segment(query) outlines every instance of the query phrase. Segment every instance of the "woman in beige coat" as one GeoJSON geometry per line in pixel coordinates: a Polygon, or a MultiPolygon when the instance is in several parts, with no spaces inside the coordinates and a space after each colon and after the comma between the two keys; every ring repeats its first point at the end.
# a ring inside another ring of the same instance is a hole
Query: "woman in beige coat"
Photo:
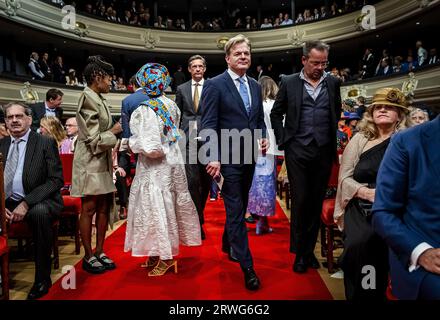
{"type": "Polygon", "coordinates": [[[106,256],[103,250],[105,235],[113,202],[115,188],[112,176],[113,172],[112,163],[112,148],[116,145],[117,139],[115,135],[122,131],[120,123],[112,124],[112,120],[108,105],[101,94],[109,92],[111,76],[113,72],[113,66],[103,60],[102,56],[93,56],[88,58],[88,64],[83,72],[88,85],[84,90],[80,98],[76,115],[79,131],[74,155],[73,168],[73,177],[71,195],[82,198],[82,210],[80,218],[80,230],[85,252],[82,266],[85,271],[92,273],[101,273],[115,268],[114,262],[106,256]],[[93,255],[91,246],[92,220],[96,212],[96,233],[97,237],[95,255],[93,255]]]}

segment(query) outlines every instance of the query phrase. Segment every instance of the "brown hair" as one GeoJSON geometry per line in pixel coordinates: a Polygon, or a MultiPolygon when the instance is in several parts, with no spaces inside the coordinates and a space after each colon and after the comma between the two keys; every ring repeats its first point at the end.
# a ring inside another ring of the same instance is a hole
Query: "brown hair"
{"type": "Polygon", "coordinates": [[[61,90],[53,88],[51,89],[49,89],[46,93],[46,101],[49,101],[51,99],[55,100],[59,96],[61,96],[61,98],[64,94],[61,90]]]}
{"type": "Polygon", "coordinates": [[[232,48],[233,47],[238,44],[242,43],[246,43],[250,50],[251,48],[251,44],[249,39],[243,35],[241,34],[238,35],[228,40],[228,42],[226,43],[224,48],[226,55],[229,55],[232,48]]]}
{"type": "Polygon", "coordinates": [[[188,60],[188,67],[192,67],[191,66],[192,61],[199,59],[202,60],[204,66],[206,67],[206,62],[205,58],[200,55],[195,55],[191,56],[188,60]]]}
{"type": "Polygon", "coordinates": [[[269,100],[267,99],[274,100],[275,99],[278,91],[278,87],[274,80],[268,76],[262,76],[258,82],[260,83],[262,92],[262,100],[264,101],[269,100]]]}

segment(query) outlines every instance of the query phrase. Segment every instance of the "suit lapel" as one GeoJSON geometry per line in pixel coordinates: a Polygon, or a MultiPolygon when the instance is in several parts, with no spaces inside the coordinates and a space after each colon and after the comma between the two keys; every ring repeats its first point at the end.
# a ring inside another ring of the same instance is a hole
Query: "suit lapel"
{"type": "Polygon", "coordinates": [[[33,157],[37,143],[37,133],[31,131],[26,145],[25,160],[24,158],[23,172],[22,176],[23,186],[26,192],[26,179],[29,175],[32,168],[32,165],[33,157]]]}
{"type": "Polygon", "coordinates": [[[11,142],[11,138],[9,137],[5,137],[3,141],[5,142],[1,144],[0,152],[3,156],[3,168],[5,168],[5,164],[7,159],[10,146],[11,142]]]}
{"type": "Polygon", "coordinates": [[[438,143],[440,140],[440,115],[430,123],[424,128],[423,133],[423,138],[426,140],[422,142],[422,146],[426,146],[426,153],[429,160],[430,165],[431,169],[435,172],[438,178],[440,179],[440,165],[439,167],[440,159],[440,151],[438,143]],[[428,129],[432,129],[434,126],[434,131],[428,131],[428,129]]]}
{"type": "MultiPolygon", "coordinates": [[[[194,114],[196,114],[194,108],[194,106],[192,94],[192,82],[191,80],[186,83],[186,84],[183,91],[185,97],[184,97],[187,101],[188,106],[190,106],[189,110],[186,110],[194,114]]],[[[199,99],[201,97],[200,93],[199,95],[199,99]]],[[[199,102],[200,104],[200,99],[199,102]]]]}
{"type": "Polygon", "coordinates": [[[251,109],[249,117],[250,119],[258,110],[258,94],[257,89],[258,91],[258,86],[257,86],[247,77],[248,82],[250,90],[250,93],[252,101],[251,105],[251,109]]]}
{"type": "Polygon", "coordinates": [[[247,113],[242,99],[231,77],[228,73],[229,72],[225,71],[224,76],[225,82],[227,87],[230,91],[233,96],[235,101],[237,101],[243,113],[247,116],[247,113]]]}
{"type": "Polygon", "coordinates": [[[295,95],[295,119],[297,119],[297,127],[299,124],[300,114],[303,97],[303,86],[304,88],[303,80],[299,77],[299,73],[294,83],[294,85],[293,92],[297,93],[299,93],[295,95]]]}

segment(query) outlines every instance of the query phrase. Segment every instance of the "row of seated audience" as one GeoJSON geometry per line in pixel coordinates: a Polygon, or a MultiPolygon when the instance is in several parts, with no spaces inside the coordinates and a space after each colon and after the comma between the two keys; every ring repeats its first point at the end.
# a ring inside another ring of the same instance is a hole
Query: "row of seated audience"
{"type": "Polygon", "coordinates": [[[356,0],[340,2],[340,6],[335,0],[328,8],[324,5],[314,9],[306,8],[298,14],[295,20],[291,19],[288,13],[281,13],[277,16],[266,16],[263,22],[258,22],[256,18],[249,15],[240,15],[243,10],[237,7],[227,10],[226,17],[205,17],[202,19],[196,19],[191,26],[187,26],[184,18],[180,17],[174,18],[167,16],[158,15],[154,21],[149,8],[141,1],[125,2],[125,5],[112,1],[97,1],[94,3],[91,1],[64,1],[61,3],[57,0],[56,3],[60,5],[70,4],[76,7],[81,11],[90,15],[113,22],[130,25],[139,26],[161,28],[175,30],[191,30],[195,31],[208,30],[239,29],[253,30],[305,23],[336,16],[342,14],[355,10],[359,10],[369,2],[367,1],[356,0]]]}
{"type": "Polygon", "coordinates": [[[382,76],[397,73],[405,73],[413,71],[419,67],[427,65],[436,64],[440,63],[440,60],[437,53],[437,48],[430,48],[429,52],[424,48],[421,40],[417,40],[415,44],[415,50],[409,48],[407,51],[407,55],[405,60],[401,54],[400,54],[393,57],[387,49],[382,49],[382,56],[378,59],[376,58],[372,49],[370,48],[365,49],[365,52],[360,62],[359,79],[364,79],[376,76],[382,76]]]}

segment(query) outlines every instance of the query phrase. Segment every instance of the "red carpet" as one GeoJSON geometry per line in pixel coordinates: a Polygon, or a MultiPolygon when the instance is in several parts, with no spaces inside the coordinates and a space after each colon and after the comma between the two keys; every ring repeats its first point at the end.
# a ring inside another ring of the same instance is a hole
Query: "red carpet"
{"type": "Polygon", "coordinates": [[[238,264],[229,261],[227,255],[221,252],[221,239],[224,223],[225,215],[222,201],[208,202],[205,214],[205,229],[207,238],[200,247],[182,247],[178,261],[178,275],[170,272],[163,276],[151,278],[147,276],[147,271],[138,266],[146,259],[131,257],[131,253],[124,253],[125,224],[107,238],[105,245],[106,253],[117,263],[117,269],[98,275],[91,275],[81,269],[81,263],[76,264],[76,289],[64,290],[61,286],[61,279],[56,282],[44,299],[77,300],[103,300],[107,299],[152,300],[198,300],[260,300],[331,299],[333,298],[316,270],[311,269],[305,274],[299,275],[292,272],[293,255],[289,254],[289,223],[278,203],[276,216],[269,219],[275,232],[261,236],[255,235],[255,225],[250,225],[249,239],[255,269],[262,283],[261,289],[253,293],[245,289],[243,275],[238,264]]]}

